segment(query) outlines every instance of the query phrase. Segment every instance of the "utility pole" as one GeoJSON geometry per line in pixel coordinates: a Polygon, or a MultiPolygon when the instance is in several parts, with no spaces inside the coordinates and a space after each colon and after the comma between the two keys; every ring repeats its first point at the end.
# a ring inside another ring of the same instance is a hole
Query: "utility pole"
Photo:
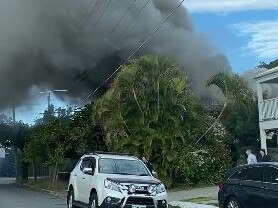
{"type": "Polygon", "coordinates": [[[14,126],[16,122],[15,109],[15,105],[13,101],[12,105],[12,109],[13,119],[13,124],[14,126]]]}
{"type": "Polygon", "coordinates": [[[51,105],[51,93],[58,92],[68,92],[68,90],[48,90],[46,91],[41,91],[37,93],[42,94],[48,93],[47,94],[47,99],[48,109],[47,107],[48,111],[50,111],[51,105]]]}
{"type": "Polygon", "coordinates": [[[49,90],[47,98],[48,107],[48,111],[50,111],[51,105],[51,101],[50,96],[51,98],[51,93],[49,90]]]}

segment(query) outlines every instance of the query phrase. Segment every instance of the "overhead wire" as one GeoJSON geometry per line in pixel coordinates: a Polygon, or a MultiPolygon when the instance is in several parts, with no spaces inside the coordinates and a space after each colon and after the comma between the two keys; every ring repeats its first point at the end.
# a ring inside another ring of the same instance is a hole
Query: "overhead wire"
{"type": "Polygon", "coordinates": [[[131,53],[125,61],[123,61],[121,65],[112,73],[93,91],[88,94],[85,99],[83,99],[81,103],[84,103],[93,95],[103,86],[121,69],[124,64],[128,63],[129,60],[147,43],[152,39],[155,35],[165,24],[176,12],[183,4],[185,0],[181,0],[177,7],[173,9],[171,13],[163,20],[153,32],[149,34],[141,44],[131,53]]]}
{"type": "Polygon", "coordinates": [[[108,0],[107,4],[106,4],[104,9],[95,23],[95,27],[98,26],[99,23],[102,18],[106,12],[113,0],[108,0]]]}
{"type": "Polygon", "coordinates": [[[148,0],[143,6],[142,8],[141,6],[141,8],[135,16],[125,28],[122,32],[121,34],[125,33],[133,24],[136,20],[147,7],[148,5],[151,1],[152,0],[148,0]]]}
{"type": "Polygon", "coordinates": [[[100,1],[101,3],[101,0],[97,0],[91,4],[91,8],[86,17],[86,22],[87,22],[89,18],[90,18],[93,13],[95,9],[95,7],[96,9],[99,3],[100,1]]]}
{"type": "MultiPolygon", "coordinates": [[[[108,34],[106,37],[109,37],[114,31],[121,23],[124,19],[128,13],[133,7],[138,0],[133,0],[133,2],[132,2],[124,13],[119,20],[108,34]]],[[[92,69],[91,69],[89,70],[88,70],[79,78],[75,81],[69,89],[70,90],[76,85],[78,84],[88,76],[92,71],[92,69]]],[[[96,2],[92,4],[93,7],[90,14],[87,19],[87,22],[93,12],[94,8],[96,8],[100,0],[97,0],[96,2]]],[[[114,0],[110,0],[112,1],[109,1],[104,10],[104,13],[107,10],[110,4],[114,0]]],[[[104,41],[109,42],[107,38],[104,39],[106,40],[104,41]]],[[[147,1],[150,2],[150,1],[151,0],[147,1]]],[[[140,10],[139,12],[140,15],[140,10]]],[[[139,9],[141,10],[143,9],[139,9]]]]}
{"type": "Polygon", "coordinates": [[[116,28],[120,25],[125,18],[129,12],[133,7],[137,1],[138,0],[134,0],[129,6],[119,20],[111,30],[108,35],[109,36],[114,32],[116,28]]]}

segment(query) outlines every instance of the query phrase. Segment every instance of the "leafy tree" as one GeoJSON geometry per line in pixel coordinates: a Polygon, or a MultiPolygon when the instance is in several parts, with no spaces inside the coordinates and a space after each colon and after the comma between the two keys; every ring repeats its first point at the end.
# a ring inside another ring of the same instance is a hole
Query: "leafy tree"
{"type": "Polygon", "coordinates": [[[47,124],[35,126],[31,131],[29,135],[29,141],[26,147],[25,152],[25,160],[34,164],[38,163],[42,163],[54,169],[53,177],[53,181],[57,181],[58,177],[58,174],[60,166],[66,164],[69,160],[67,154],[72,148],[72,142],[69,135],[69,119],[64,118],[60,118],[53,121],[47,124]],[[41,147],[44,147],[42,151],[41,147]]]}
{"type": "Polygon", "coordinates": [[[261,68],[265,68],[270,69],[274,68],[278,66],[278,59],[277,59],[273,61],[268,64],[264,62],[261,62],[259,66],[257,67],[261,68]]]}
{"type": "Polygon", "coordinates": [[[210,78],[207,82],[207,85],[210,86],[214,85],[218,87],[220,89],[224,96],[224,104],[222,109],[220,113],[211,126],[199,139],[197,143],[202,139],[205,134],[211,130],[211,129],[219,120],[228,107],[234,106],[235,104],[239,105],[245,109],[247,111],[248,111],[249,103],[253,101],[253,96],[252,92],[242,78],[235,74],[222,73],[218,73],[210,78]]]}
{"type": "MultiPolygon", "coordinates": [[[[50,122],[55,120],[56,119],[55,112],[55,108],[53,104],[51,104],[49,109],[46,109],[43,114],[43,117],[36,120],[35,119],[35,124],[37,125],[50,123],[50,122]]],[[[59,112],[61,112],[61,110],[63,109],[59,108],[59,112]]]]}
{"type": "Polygon", "coordinates": [[[92,106],[88,105],[72,114],[72,109],[65,110],[61,109],[57,109],[57,117],[52,121],[33,126],[30,131],[26,148],[25,149],[25,160],[32,164],[34,176],[36,175],[36,167],[42,164],[53,169],[53,180],[56,181],[58,176],[59,169],[69,163],[71,159],[78,157],[88,151],[99,150],[105,150],[105,143],[104,143],[101,129],[93,125],[92,120],[92,106]],[[42,151],[42,146],[44,147],[42,151]]]}
{"type": "Polygon", "coordinates": [[[8,124],[12,124],[12,118],[9,117],[4,114],[0,114],[0,123],[3,124],[1,123],[8,124]]]}
{"type": "Polygon", "coordinates": [[[83,154],[87,152],[98,151],[107,149],[105,144],[102,130],[99,126],[95,126],[93,123],[93,116],[92,118],[93,110],[93,104],[89,105],[88,105],[74,113],[71,118],[70,129],[70,136],[72,140],[73,142],[74,140],[74,148],[76,152],[78,155],[83,154]]]}
{"type": "Polygon", "coordinates": [[[222,120],[222,122],[231,136],[229,141],[229,145],[234,149],[233,154],[233,158],[236,163],[240,159],[240,155],[245,152],[246,148],[250,148],[256,150],[260,148],[260,139],[259,124],[259,120],[257,100],[253,100],[255,101],[249,103],[249,109],[248,113],[242,108],[238,105],[234,105],[222,120]]]}
{"type": "MultiPolygon", "coordinates": [[[[164,58],[149,56],[132,61],[129,65],[123,67],[122,71],[116,76],[110,90],[96,102],[94,110],[94,118],[96,124],[100,124],[104,131],[106,137],[106,141],[110,150],[123,151],[145,156],[155,163],[160,175],[165,179],[169,178],[173,179],[175,171],[181,164],[174,166],[170,165],[186,150],[196,150],[195,144],[197,136],[203,133],[212,119],[204,114],[204,112],[197,97],[189,90],[187,77],[180,68],[164,58]]],[[[208,148],[204,141],[202,148],[208,148]]]]}
{"type": "Polygon", "coordinates": [[[8,121],[5,116],[1,118],[5,118],[0,124],[0,144],[6,147],[13,147],[15,153],[16,165],[16,172],[17,180],[21,179],[26,180],[28,176],[27,174],[28,168],[28,164],[24,163],[22,160],[22,152],[24,148],[26,140],[27,133],[29,128],[29,126],[21,122],[18,122],[14,124],[11,122],[9,118],[8,121]]]}
{"type": "Polygon", "coordinates": [[[249,88],[246,82],[239,76],[235,74],[224,73],[220,73],[211,77],[208,81],[208,86],[214,85],[218,87],[222,92],[224,96],[224,106],[216,120],[217,123],[220,119],[225,126],[230,135],[230,146],[236,145],[236,149],[240,151],[235,151],[235,159],[237,160],[239,156],[239,152],[243,149],[239,148],[240,147],[244,148],[253,146],[254,147],[258,146],[259,139],[258,114],[258,108],[257,101],[253,93],[249,88]]]}

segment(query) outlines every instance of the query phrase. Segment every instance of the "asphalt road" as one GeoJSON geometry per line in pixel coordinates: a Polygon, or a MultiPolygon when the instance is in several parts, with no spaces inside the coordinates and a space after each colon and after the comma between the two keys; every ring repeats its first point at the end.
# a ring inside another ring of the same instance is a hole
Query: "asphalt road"
{"type": "Polygon", "coordinates": [[[49,195],[45,193],[32,191],[32,190],[14,184],[13,185],[11,180],[4,179],[0,179],[0,207],[3,208],[66,208],[66,202],[65,198],[60,198],[49,195]]]}

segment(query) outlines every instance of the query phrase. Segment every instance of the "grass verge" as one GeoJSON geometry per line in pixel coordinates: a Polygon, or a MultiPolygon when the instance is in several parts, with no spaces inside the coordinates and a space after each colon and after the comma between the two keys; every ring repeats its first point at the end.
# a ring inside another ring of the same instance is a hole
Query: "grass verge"
{"type": "Polygon", "coordinates": [[[182,200],[184,202],[185,202],[200,203],[205,202],[217,200],[216,198],[212,197],[197,197],[195,198],[194,198],[182,200]]]}
{"type": "Polygon", "coordinates": [[[48,178],[43,178],[45,179],[36,179],[38,180],[31,179],[26,182],[25,185],[29,186],[29,187],[38,189],[45,190],[52,192],[65,192],[65,191],[67,188],[68,183],[63,181],[61,181],[53,182],[52,179],[48,178]]]}

